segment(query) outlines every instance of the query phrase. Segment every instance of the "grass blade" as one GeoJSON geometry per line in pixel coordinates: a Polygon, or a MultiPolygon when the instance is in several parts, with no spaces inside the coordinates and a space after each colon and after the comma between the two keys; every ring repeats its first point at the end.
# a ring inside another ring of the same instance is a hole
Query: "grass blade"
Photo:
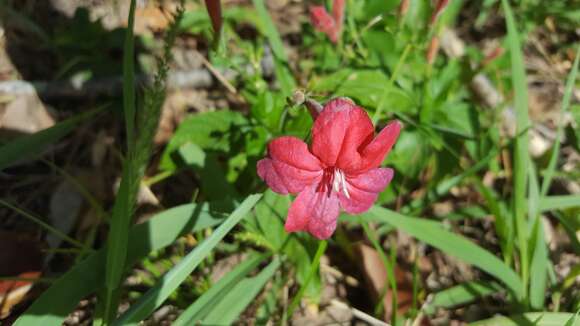
{"type": "Polygon", "coordinates": [[[278,269],[281,263],[280,259],[277,257],[255,277],[245,279],[236,285],[223,300],[216,304],[215,308],[211,311],[201,324],[206,325],[233,325],[239,316],[247,308],[278,269]]]}
{"type": "Polygon", "coordinates": [[[182,283],[210,252],[228,233],[231,229],[238,224],[256,204],[262,195],[260,194],[255,194],[247,197],[244,201],[215,231],[212,235],[205,240],[181,260],[177,265],[164,275],[158,283],[146,293],[126,312],[118,319],[112,325],[119,325],[136,324],[145,318],[164,302],[171,293],[182,283]]]}
{"type": "Polygon", "coordinates": [[[511,66],[512,82],[514,90],[514,104],[516,115],[516,137],[515,142],[514,165],[513,205],[514,209],[516,232],[519,247],[520,259],[521,276],[524,287],[523,296],[519,299],[527,298],[527,289],[529,278],[528,239],[526,218],[526,193],[529,162],[528,135],[527,130],[529,127],[527,83],[526,78],[523,57],[518,33],[514,17],[510,6],[508,0],[502,0],[502,3],[506,21],[508,34],[507,38],[511,61],[511,66]]]}
{"type": "MultiPolygon", "coordinates": [[[[381,244],[379,243],[379,239],[375,232],[371,231],[367,221],[360,220],[361,224],[365,233],[367,237],[371,242],[373,246],[378,253],[387,273],[388,284],[386,282],[384,288],[379,299],[376,304],[382,307],[383,303],[383,298],[386,294],[389,289],[387,288],[390,286],[392,295],[391,304],[391,324],[396,325],[397,323],[398,300],[398,296],[397,283],[395,277],[395,268],[394,264],[391,264],[384,251],[381,244]]],[[[375,308],[375,313],[377,310],[375,308]]]]}
{"type": "Polygon", "coordinates": [[[134,24],[136,0],[130,0],[128,23],[125,35],[123,62],[123,107],[125,118],[126,133],[128,152],[127,158],[123,165],[123,171],[120,186],[116,198],[112,213],[108,238],[109,249],[107,253],[106,276],[104,302],[104,320],[106,325],[116,314],[118,291],[123,275],[127,254],[128,235],[134,203],[139,186],[138,174],[140,170],[135,161],[136,154],[135,109],[135,82],[134,59],[134,24]]]}
{"type": "Polygon", "coordinates": [[[566,209],[574,207],[580,207],[580,195],[563,195],[559,196],[551,196],[542,198],[540,202],[539,207],[540,212],[553,210],[558,209],[566,209]]]}
{"type": "Polygon", "coordinates": [[[130,152],[133,147],[135,132],[135,82],[134,59],[134,33],[133,29],[134,25],[135,15],[136,0],[131,0],[130,5],[127,28],[125,34],[123,58],[123,107],[125,119],[127,140],[128,140],[128,148],[130,152]]]}
{"type": "MultiPolygon", "coordinates": [[[[105,283],[106,246],[78,263],[55,282],[21,315],[14,325],[21,326],[37,325],[42,326],[61,325],[66,317],[77,305],[80,300],[93,293],[105,283]]],[[[223,216],[227,216],[224,211],[209,208],[217,205],[216,204],[189,204],[175,207],[158,214],[146,222],[132,227],[129,233],[129,242],[127,260],[127,267],[146,256],[149,252],[161,249],[174,242],[176,238],[184,234],[201,230],[214,226],[223,221],[223,216]]]]}
{"type": "Polygon", "coordinates": [[[541,310],[544,306],[547,283],[547,276],[549,260],[548,253],[544,233],[543,223],[539,213],[539,204],[541,197],[539,186],[536,175],[536,171],[533,162],[530,162],[529,189],[529,215],[532,228],[530,246],[533,250],[532,253],[530,271],[530,303],[533,309],[541,310]]]}
{"type": "Polygon", "coordinates": [[[33,157],[41,153],[49,145],[57,141],[69,133],[82,122],[93,116],[103,108],[102,107],[81,114],[77,116],[68,119],[57,124],[52,127],[42,130],[33,134],[20,137],[0,146],[0,171],[10,166],[19,160],[26,158],[33,157]]]}
{"type": "Polygon", "coordinates": [[[288,66],[288,58],[280,36],[274,23],[269,14],[265,5],[264,0],[253,0],[254,7],[255,7],[259,18],[264,28],[264,32],[271,46],[274,57],[275,73],[284,94],[289,96],[296,86],[296,82],[288,66]]]}
{"type": "Polygon", "coordinates": [[[455,307],[473,302],[478,299],[498,292],[502,289],[498,284],[480,281],[476,281],[472,282],[466,282],[438,292],[434,295],[433,299],[425,308],[425,313],[429,315],[433,314],[437,308],[451,309],[455,307]]]}
{"type": "Polygon", "coordinates": [[[265,5],[264,0],[252,0],[258,14],[259,18],[262,23],[264,27],[264,31],[269,42],[272,48],[272,52],[276,58],[285,63],[287,63],[288,59],[280,36],[274,23],[269,14],[265,5]]]}
{"type": "Polygon", "coordinates": [[[560,110],[560,120],[558,124],[556,136],[549,163],[544,173],[544,178],[541,189],[541,195],[545,196],[549,189],[553,175],[555,171],[560,148],[560,140],[562,136],[563,126],[563,116],[569,107],[572,93],[575,84],[580,58],[580,44],[576,50],[576,56],[567,80],[560,110]]]}
{"type": "Polygon", "coordinates": [[[373,221],[387,223],[434,247],[439,249],[448,254],[475,266],[493,276],[502,282],[519,298],[524,291],[522,282],[518,276],[513,270],[494,255],[465,238],[448,231],[444,229],[441,223],[423,219],[409,217],[381,207],[373,206],[369,212],[365,214],[364,218],[368,221],[373,221]]]}
{"type": "Polygon", "coordinates": [[[535,312],[533,313],[528,313],[507,317],[503,316],[499,316],[484,320],[469,324],[472,326],[494,326],[498,325],[507,326],[536,325],[534,326],[557,326],[566,325],[567,321],[574,317],[574,315],[570,313],[535,312]]]}
{"type": "Polygon", "coordinates": [[[307,287],[314,277],[314,276],[319,270],[320,260],[326,249],[328,244],[326,240],[322,240],[324,241],[320,241],[316,252],[314,257],[311,263],[307,277],[304,283],[300,288],[297,294],[295,295],[283,317],[284,321],[288,316],[292,317],[294,311],[298,306],[302,298],[307,287]]]}
{"type": "Polygon", "coordinates": [[[266,257],[265,255],[252,254],[234,269],[224,276],[206,292],[183,312],[173,324],[173,326],[185,326],[195,324],[195,322],[202,320],[218,302],[220,302],[231,290],[239,282],[249,273],[259,265],[266,257]]]}
{"type": "Polygon", "coordinates": [[[58,237],[72,245],[80,249],[84,248],[85,246],[84,244],[70,237],[58,229],[52,226],[26,211],[1,199],[0,200],[0,205],[4,206],[12,210],[36,224],[43,228],[48,232],[58,237]]]}

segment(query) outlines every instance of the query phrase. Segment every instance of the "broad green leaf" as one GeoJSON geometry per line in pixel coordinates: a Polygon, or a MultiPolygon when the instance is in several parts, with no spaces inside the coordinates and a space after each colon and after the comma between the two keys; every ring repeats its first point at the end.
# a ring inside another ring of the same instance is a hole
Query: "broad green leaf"
{"type": "Polygon", "coordinates": [[[247,278],[238,283],[223,299],[219,301],[200,324],[207,325],[232,325],[243,311],[249,306],[278,269],[281,263],[279,258],[275,257],[273,261],[257,275],[255,277],[247,278]]]}
{"type": "Polygon", "coordinates": [[[469,324],[469,325],[474,326],[519,326],[523,325],[546,326],[565,326],[569,320],[575,316],[570,313],[537,312],[533,313],[529,313],[507,317],[503,316],[499,316],[469,324]]]}
{"type": "Polygon", "coordinates": [[[213,153],[207,153],[200,147],[193,143],[187,143],[179,148],[178,152],[184,163],[195,171],[199,177],[201,182],[201,189],[204,196],[210,201],[225,198],[233,198],[237,197],[237,193],[232,184],[227,181],[225,173],[221,167],[217,155],[213,153]]]}
{"type": "Polygon", "coordinates": [[[473,302],[480,298],[499,292],[502,288],[498,284],[480,281],[475,281],[473,282],[466,282],[441,291],[436,293],[435,294],[431,302],[428,303],[425,309],[425,313],[429,315],[433,314],[437,308],[441,308],[450,309],[462,305],[473,302]]]}
{"type": "Polygon", "coordinates": [[[392,164],[397,172],[409,178],[415,178],[428,162],[429,158],[429,141],[421,131],[417,130],[408,130],[405,132],[401,133],[397,141],[397,145],[392,150],[387,159],[388,164],[392,164]],[[413,162],[413,164],[409,164],[409,162],[413,162]]]}
{"type": "Polygon", "coordinates": [[[512,269],[491,253],[465,238],[444,229],[444,226],[440,223],[424,219],[412,218],[381,207],[373,206],[368,213],[364,214],[366,218],[373,221],[387,223],[434,247],[439,249],[448,254],[475,266],[493,276],[505,284],[518,297],[522,295],[523,291],[523,285],[519,277],[512,269]]]}
{"type": "Polygon", "coordinates": [[[223,300],[242,279],[262,262],[267,257],[263,255],[252,254],[235,268],[224,276],[199,298],[183,312],[173,324],[173,326],[185,326],[195,324],[195,322],[203,319],[217,304],[223,300]]]}
{"type": "MultiPolygon", "coordinates": [[[[36,325],[40,326],[61,325],[68,314],[73,311],[79,301],[91,294],[104,285],[104,276],[106,261],[106,246],[78,263],[52,284],[16,321],[14,325],[23,326],[36,325]]],[[[161,249],[169,245],[178,237],[187,233],[202,230],[216,225],[223,221],[223,217],[227,216],[226,212],[220,208],[221,204],[217,203],[206,203],[202,204],[188,204],[172,208],[156,215],[147,222],[133,226],[128,234],[129,242],[127,260],[127,267],[146,256],[149,252],[161,249]]]]}
{"type": "MultiPolygon", "coordinates": [[[[314,82],[312,92],[326,92],[332,94],[332,96],[342,96],[351,98],[359,105],[368,109],[377,107],[385,90],[385,86],[389,84],[389,78],[382,72],[375,70],[354,70],[346,69],[346,71],[342,70],[324,77],[314,82]]],[[[406,93],[397,89],[393,86],[386,90],[389,94],[393,94],[397,93],[399,96],[406,93]]],[[[388,106],[387,110],[392,109],[388,106]]]]}
{"type": "Polygon", "coordinates": [[[191,273],[213,249],[229,232],[234,227],[240,222],[255,205],[262,196],[261,194],[255,194],[247,197],[233,213],[207,238],[188,254],[174,267],[162,277],[154,287],[149,290],[118,319],[112,325],[118,325],[137,324],[148,316],[164,302],[169,296],[191,273]]]}
{"type": "Polygon", "coordinates": [[[52,127],[42,130],[33,134],[20,137],[13,140],[5,144],[0,145],[0,171],[13,164],[19,160],[36,156],[42,153],[47,146],[57,141],[69,133],[82,122],[95,115],[102,108],[98,108],[68,119],[57,124],[52,127]]]}
{"type": "MultiPolygon", "coordinates": [[[[308,235],[300,234],[290,234],[285,231],[284,226],[284,221],[291,203],[289,196],[281,196],[268,189],[251,216],[244,221],[244,226],[250,233],[259,237],[258,240],[263,240],[268,242],[264,245],[274,252],[279,252],[283,253],[296,269],[296,278],[299,284],[303,285],[308,277],[310,270],[312,256],[307,248],[316,248],[318,240],[314,239],[308,235]]],[[[320,298],[321,288],[321,281],[319,275],[315,275],[315,279],[311,280],[305,292],[305,297],[314,302],[318,302],[320,298]]]]}
{"type": "Polygon", "coordinates": [[[185,144],[190,143],[195,144],[205,150],[229,152],[233,137],[237,135],[240,127],[248,122],[241,113],[232,111],[220,110],[222,111],[209,112],[196,114],[188,118],[180,124],[178,128],[166,147],[163,153],[160,164],[160,168],[164,170],[174,170],[177,166],[172,157],[178,149],[185,144]]]}

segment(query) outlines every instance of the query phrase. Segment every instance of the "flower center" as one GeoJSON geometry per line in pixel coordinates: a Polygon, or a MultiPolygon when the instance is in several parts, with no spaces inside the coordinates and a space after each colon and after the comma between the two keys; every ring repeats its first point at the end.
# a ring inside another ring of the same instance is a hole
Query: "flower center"
{"type": "Polygon", "coordinates": [[[335,191],[337,193],[342,192],[348,198],[350,198],[350,195],[348,191],[346,180],[344,172],[337,168],[332,167],[324,170],[324,173],[322,181],[319,186],[319,190],[327,192],[329,196],[331,191],[335,191]]]}

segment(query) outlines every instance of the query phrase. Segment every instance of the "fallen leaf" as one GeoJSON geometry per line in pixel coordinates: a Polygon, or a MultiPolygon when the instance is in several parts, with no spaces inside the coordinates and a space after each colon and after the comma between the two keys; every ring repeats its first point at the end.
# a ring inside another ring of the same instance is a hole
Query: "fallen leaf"
{"type": "MultiPolygon", "coordinates": [[[[382,291],[388,283],[388,276],[387,271],[381,259],[379,254],[374,248],[364,244],[359,244],[357,249],[360,254],[360,267],[370,291],[375,301],[379,299],[382,291]]],[[[397,290],[398,306],[397,315],[403,315],[411,308],[412,302],[412,278],[409,272],[402,269],[397,265],[395,267],[395,277],[397,285],[397,290]]],[[[384,316],[384,321],[390,321],[393,294],[390,285],[388,291],[383,298],[384,316]]]]}

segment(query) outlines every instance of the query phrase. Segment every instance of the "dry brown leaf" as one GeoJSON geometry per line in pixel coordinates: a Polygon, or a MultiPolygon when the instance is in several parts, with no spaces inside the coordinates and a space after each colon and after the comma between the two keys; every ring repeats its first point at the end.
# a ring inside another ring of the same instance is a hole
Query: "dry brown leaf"
{"type": "MultiPolygon", "coordinates": [[[[363,272],[367,285],[375,300],[378,300],[382,291],[388,282],[388,277],[387,272],[378,252],[373,248],[364,244],[359,244],[357,249],[360,254],[361,271],[363,272]]],[[[398,309],[397,314],[401,315],[405,313],[411,308],[412,302],[412,278],[409,272],[401,269],[398,265],[395,268],[395,277],[397,284],[398,309]]],[[[384,313],[384,321],[390,320],[393,295],[390,287],[383,299],[384,313]]]]}

